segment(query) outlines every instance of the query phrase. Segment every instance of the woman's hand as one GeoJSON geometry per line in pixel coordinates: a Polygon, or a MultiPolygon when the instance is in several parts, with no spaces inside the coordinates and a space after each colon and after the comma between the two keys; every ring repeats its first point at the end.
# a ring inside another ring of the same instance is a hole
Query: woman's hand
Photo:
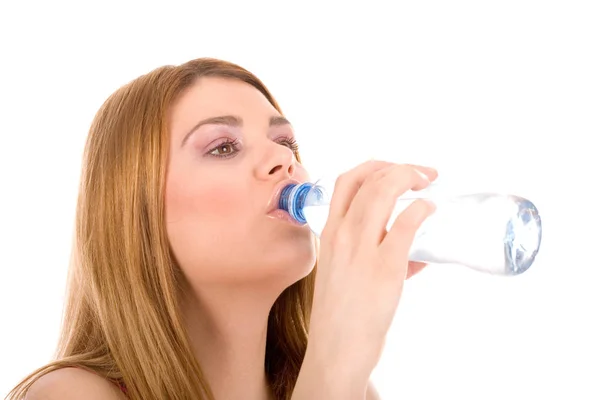
{"type": "Polygon", "coordinates": [[[327,398],[364,398],[369,376],[377,363],[401,296],[405,279],[421,270],[425,264],[409,262],[408,255],[415,233],[424,220],[434,211],[433,205],[422,199],[414,202],[398,216],[387,233],[386,227],[398,197],[407,191],[425,189],[437,176],[436,170],[426,167],[371,161],[359,166],[338,178],[332,197],[328,219],[321,236],[319,260],[311,318],[308,348],[298,381],[299,385],[312,379],[336,382],[346,387],[330,388],[327,398]],[[307,369],[314,369],[319,372],[308,373],[307,369]]]}

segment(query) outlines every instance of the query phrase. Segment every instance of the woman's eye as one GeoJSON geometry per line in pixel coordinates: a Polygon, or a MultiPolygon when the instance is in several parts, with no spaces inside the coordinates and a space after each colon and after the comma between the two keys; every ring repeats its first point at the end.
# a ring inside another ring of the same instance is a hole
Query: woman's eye
{"type": "Polygon", "coordinates": [[[281,140],[280,143],[291,149],[294,153],[298,152],[299,148],[298,144],[296,140],[292,138],[285,138],[281,140]]]}
{"type": "Polygon", "coordinates": [[[208,155],[214,157],[224,158],[233,156],[237,153],[238,149],[238,145],[237,141],[228,141],[223,143],[222,143],[208,152],[208,155]]]}
{"type": "Polygon", "coordinates": [[[217,156],[221,156],[231,154],[234,150],[233,145],[231,144],[223,144],[211,151],[210,154],[217,156]]]}

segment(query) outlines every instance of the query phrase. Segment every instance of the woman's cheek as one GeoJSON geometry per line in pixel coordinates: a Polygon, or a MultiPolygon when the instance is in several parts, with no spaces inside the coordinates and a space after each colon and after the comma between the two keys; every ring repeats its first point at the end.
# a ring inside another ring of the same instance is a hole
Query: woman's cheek
{"type": "Polygon", "coordinates": [[[193,208],[200,214],[208,217],[229,216],[240,212],[243,208],[244,195],[233,185],[217,186],[202,190],[193,198],[189,199],[193,208]]]}

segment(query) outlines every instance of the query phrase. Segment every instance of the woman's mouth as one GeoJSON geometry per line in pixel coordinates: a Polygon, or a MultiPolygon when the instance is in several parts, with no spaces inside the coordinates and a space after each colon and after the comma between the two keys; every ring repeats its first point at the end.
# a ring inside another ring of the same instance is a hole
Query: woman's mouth
{"type": "Polygon", "coordinates": [[[306,224],[303,224],[294,219],[288,212],[282,209],[275,209],[267,214],[268,217],[285,221],[297,226],[303,226],[306,224]]]}

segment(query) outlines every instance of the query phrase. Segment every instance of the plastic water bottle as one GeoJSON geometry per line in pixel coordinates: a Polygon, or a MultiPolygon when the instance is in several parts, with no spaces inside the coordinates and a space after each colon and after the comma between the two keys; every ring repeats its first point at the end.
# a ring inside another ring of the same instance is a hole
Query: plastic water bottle
{"type": "MultiPolygon", "coordinates": [[[[510,276],[518,275],[529,269],[538,253],[541,241],[541,220],[537,209],[532,202],[519,196],[494,193],[482,193],[455,195],[428,196],[419,192],[409,192],[411,194],[399,197],[387,226],[388,231],[399,214],[418,198],[427,198],[436,205],[436,211],[427,218],[416,233],[409,255],[410,260],[430,263],[447,264],[459,264],[481,272],[497,275],[510,276]]],[[[289,185],[283,189],[279,202],[279,207],[287,212],[300,223],[307,223],[316,236],[320,236],[329,215],[330,190],[323,184],[306,182],[301,184],[289,185]]]]}

